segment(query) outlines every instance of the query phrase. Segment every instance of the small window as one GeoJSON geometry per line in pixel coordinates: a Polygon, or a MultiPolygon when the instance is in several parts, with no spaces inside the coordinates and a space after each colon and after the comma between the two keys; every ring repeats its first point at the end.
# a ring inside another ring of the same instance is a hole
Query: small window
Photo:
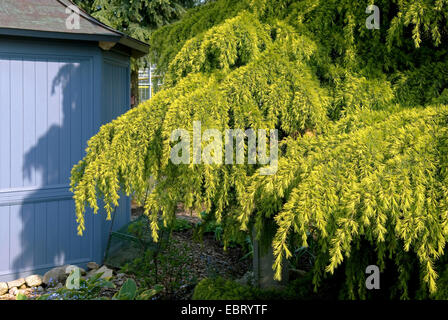
{"type": "Polygon", "coordinates": [[[151,93],[151,70],[150,68],[147,68],[139,70],[138,81],[139,98],[139,102],[143,102],[150,99],[152,94],[151,93]]]}

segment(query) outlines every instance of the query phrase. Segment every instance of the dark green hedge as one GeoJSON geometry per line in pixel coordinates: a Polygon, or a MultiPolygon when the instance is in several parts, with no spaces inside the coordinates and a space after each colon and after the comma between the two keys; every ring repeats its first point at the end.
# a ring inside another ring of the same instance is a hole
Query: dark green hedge
{"type": "Polygon", "coordinates": [[[303,300],[311,299],[313,296],[311,278],[307,276],[293,281],[286,287],[282,289],[267,289],[263,290],[250,286],[245,286],[231,280],[224,279],[220,277],[213,279],[208,278],[200,281],[194,290],[193,300],[296,300],[294,299],[303,300]]]}

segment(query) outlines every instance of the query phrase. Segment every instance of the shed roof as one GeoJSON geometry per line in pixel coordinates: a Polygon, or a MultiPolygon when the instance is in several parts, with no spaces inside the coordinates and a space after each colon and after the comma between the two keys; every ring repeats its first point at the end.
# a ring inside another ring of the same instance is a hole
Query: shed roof
{"type": "Polygon", "coordinates": [[[97,20],[80,9],[80,29],[68,29],[66,26],[66,21],[69,15],[66,11],[68,6],[74,5],[71,1],[67,0],[0,0],[0,35],[27,36],[45,38],[80,40],[106,42],[111,44],[118,43],[130,49],[131,53],[134,57],[140,57],[148,53],[149,49],[148,45],[106,25],[97,20]]]}

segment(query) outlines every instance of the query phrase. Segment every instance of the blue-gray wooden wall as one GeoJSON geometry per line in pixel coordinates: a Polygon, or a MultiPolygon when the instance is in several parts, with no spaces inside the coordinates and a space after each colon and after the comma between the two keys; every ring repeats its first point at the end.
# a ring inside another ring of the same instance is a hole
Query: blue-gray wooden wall
{"type": "MultiPolygon", "coordinates": [[[[116,118],[125,111],[122,106],[130,106],[130,66],[129,59],[124,59],[122,55],[110,52],[103,52],[103,67],[102,71],[103,79],[102,84],[102,112],[101,116],[103,123],[107,123],[116,118]]],[[[122,195],[120,202],[119,208],[113,223],[113,230],[115,231],[119,229],[124,225],[129,222],[131,209],[130,206],[130,200],[122,195]]],[[[103,237],[102,243],[107,244],[107,237],[109,233],[111,221],[107,221],[102,219],[103,229],[108,231],[102,233],[103,237]]]]}
{"type": "MultiPolygon", "coordinates": [[[[69,263],[82,265],[89,261],[102,261],[109,229],[103,215],[93,216],[89,210],[86,215],[86,232],[81,238],[77,235],[73,200],[69,187],[70,169],[83,157],[87,140],[98,131],[99,127],[125,111],[129,105],[129,57],[114,54],[115,67],[111,68],[102,51],[93,43],[0,38],[0,281],[6,281],[33,273],[42,273],[55,266],[69,263]]],[[[117,228],[128,221],[130,213],[129,199],[123,197],[115,223],[117,228]]]]}

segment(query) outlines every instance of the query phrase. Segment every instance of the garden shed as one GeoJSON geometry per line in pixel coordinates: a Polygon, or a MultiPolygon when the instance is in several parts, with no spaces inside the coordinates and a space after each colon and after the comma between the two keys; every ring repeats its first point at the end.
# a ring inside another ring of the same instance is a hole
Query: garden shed
{"type": "MultiPolygon", "coordinates": [[[[101,125],[110,121],[130,108],[130,58],[142,56],[148,52],[147,45],[107,26],[81,11],[76,16],[70,1],[62,0],[1,0],[0,5],[0,281],[7,281],[35,273],[41,274],[58,265],[71,264],[83,265],[90,261],[102,262],[111,223],[98,215],[87,215],[86,231],[82,237],[77,235],[74,205],[69,186],[71,169],[84,155],[88,139],[98,131],[101,125]],[[79,29],[73,22],[75,18],[79,18],[79,29]]],[[[130,220],[130,200],[123,196],[115,214],[114,228],[120,228],[130,220]]]]}

